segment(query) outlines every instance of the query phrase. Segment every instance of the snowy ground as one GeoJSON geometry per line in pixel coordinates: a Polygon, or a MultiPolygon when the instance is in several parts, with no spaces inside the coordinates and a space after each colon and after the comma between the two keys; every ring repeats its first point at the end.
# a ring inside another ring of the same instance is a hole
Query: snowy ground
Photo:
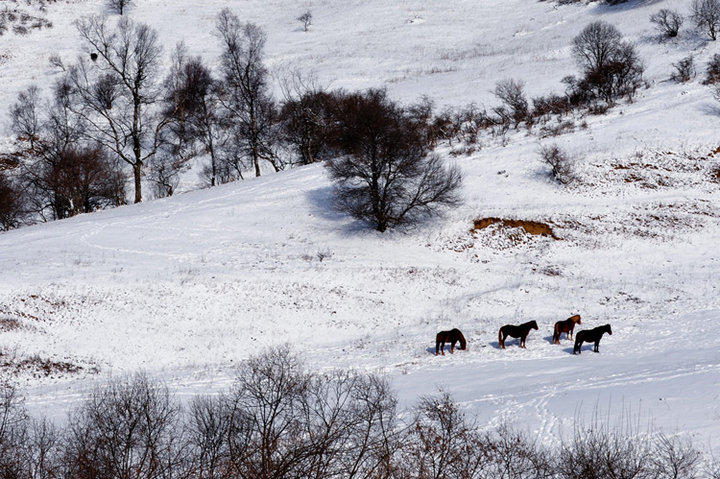
{"type": "MultiPolygon", "coordinates": [[[[181,396],[221,390],[231,383],[236,364],[267,346],[290,341],[313,369],[340,367],[389,374],[404,405],[412,405],[419,395],[446,389],[488,425],[504,419],[533,431],[549,443],[578,418],[598,413],[617,417],[630,414],[663,429],[693,435],[698,446],[718,449],[720,430],[720,340],[714,330],[720,324],[718,183],[713,181],[720,108],[700,79],[681,86],[669,80],[672,63],[692,52],[701,66],[718,48],[687,29],[676,42],[658,43],[648,17],[661,7],[688,11],[689,1],[633,1],[614,9],[596,4],[559,7],[550,2],[498,0],[444,2],[367,0],[228,1],[141,0],[132,15],[157,27],[168,49],[183,37],[192,52],[213,58],[218,49],[211,32],[217,10],[226,5],[268,30],[268,62],[276,72],[299,66],[314,70],[324,84],[351,89],[385,85],[394,99],[410,102],[427,93],[440,105],[477,103],[492,108],[494,83],[504,78],[525,79],[531,96],[562,90],[561,77],[577,72],[570,55],[570,41],[589,21],[605,18],[635,42],[646,63],[650,86],[633,104],[620,106],[604,116],[583,118],[588,127],[547,141],[522,131],[510,134],[507,142],[488,141],[474,154],[453,159],[465,172],[465,204],[439,221],[413,230],[378,234],[329,209],[330,185],[321,164],[259,178],[0,234],[0,351],[16,363],[27,358],[83,368],[72,374],[25,369],[16,379],[24,386],[30,410],[59,419],[95,382],[141,369],[167,382],[181,396]],[[581,356],[573,356],[571,341],[551,345],[553,323],[581,313],[582,329],[612,323],[613,335],[603,337],[598,355],[586,343],[581,356]],[[582,180],[570,188],[556,185],[538,159],[538,146],[555,141],[573,154],[582,180]],[[493,216],[551,223],[558,240],[493,227],[471,233],[474,219],[493,216]],[[511,340],[506,350],[498,349],[497,328],[534,319],[540,326],[522,350],[511,340]],[[458,326],[469,340],[469,350],[442,357],[433,356],[436,331],[458,326]],[[309,8],[315,21],[306,34],[295,18],[309,8]]],[[[46,12],[55,27],[24,37],[0,36],[0,111],[6,111],[18,91],[32,81],[47,86],[57,74],[46,61],[56,51],[69,63],[80,47],[70,22],[79,14],[100,10],[101,1],[52,3],[46,12]]]]}

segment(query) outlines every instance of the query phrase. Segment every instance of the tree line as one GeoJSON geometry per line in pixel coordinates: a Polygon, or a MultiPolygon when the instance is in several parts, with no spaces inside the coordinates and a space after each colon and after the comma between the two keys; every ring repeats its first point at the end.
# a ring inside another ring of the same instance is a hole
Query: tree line
{"type": "Polygon", "coordinates": [[[0,477],[30,479],[172,479],[370,478],[377,479],[552,479],[624,478],[685,479],[720,477],[716,463],[683,438],[637,428],[628,417],[615,427],[596,419],[587,424],[577,420],[573,432],[558,445],[541,444],[535,436],[504,423],[484,428],[445,392],[421,397],[413,408],[402,410],[386,378],[343,370],[327,373],[308,373],[297,355],[287,346],[279,346],[241,363],[233,387],[217,395],[196,396],[181,404],[165,387],[140,374],[96,387],[83,402],[71,410],[63,426],[29,416],[17,389],[7,383],[0,388],[0,477]]]}
{"type": "Polygon", "coordinates": [[[58,219],[126,203],[125,171],[131,171],[135,203],[143,200],[143,185],[152,185],[156,197],[172,196],[189,161],[201,155],[205,160],[202,175],[208,187],[290,167],[323,161],[334,184],[334,207],[382,231],[399,225],[414,224],[460,203],[462,176],[458,167],[449,167],[433,151],[440,142],[463,145],[468,154],[478,147],[481,134],[503,138],[509,129],[525,125],[530,131],[538,125],[540,136],[562,134],[569,126],[560,119],[576,112],[602,113],[623,98],[631,99],[643,82],[643,66],[633,47],[614,26],[603,21],[592,22],[573,41],[573,54],[583,74],[565,77],[566,92],[528,100],[522,81],[501,80],[494,91],[501,104],[489,112],[473,105],[436,112],[434,103],[426,97],[414,105],[402,106],[391,100],[384,90],[372,89],[362,92],[328,91],[298,74],[282,80],[283,101],[273,98],[269,72],[264,64],[265,32],[255,24],[242,22],[227,8],[216,17],[216,32],[222,46],[219,69],[215,73],[200,56],[190,56],[182,43],[175,47],[167,76],[160,73],[162,50],[156,31],[124,16],[113,24],[102,16],[86,17],[75,24],[90,54],[67,67],[46,100],[34,85],[20,93],[9,114],[17,145],[14,155],[0,156],[0,166],[21,171],[16,175],[0,174],[0,224],[5,230],[29,221],[58,219]]]}
{"type": "Polygon", "coordinates": [[[216,18],[216,33],[223,47],[217,74],[199,56],[190,56],[183,44],[175,46],[168,75],[161,75],[162,49],[156,30],[123,16],[116,23],[103,16],[90,16],[75,23],[89,53],[67,67],[55,59],[64,72],[46,99],[34,84],[21,92],[9,112],[16,145],[14,153],[0,157],[0,166],[21,172],[12,176],[0,173],[0,222],[4,230],[18,225],[23,221],[60,219],[126,203],[125,171],[130,171],[134,203],[140,203],[146,195],[142,186],[150,184],[156,197],[172,196],[190,160],[202,155],[207,159],[202,175],[208,187],[294,166],[327,160],[333,177],[337,179],[338,207],[382,231],[393,225],[406,224],[435,213],[438,206],[457,204],[461,179],[458,169],[446,169],[431,152],[432,142],[410,109],[395,104],[381,89],[366,92],[326,91],[298,75],[287,79],[283,84],[284,99],[280,103],[273,97],[270,74],[264,63],[265,32],[257,24],[241,22],[229,9],[222,10],[216,18]]]}

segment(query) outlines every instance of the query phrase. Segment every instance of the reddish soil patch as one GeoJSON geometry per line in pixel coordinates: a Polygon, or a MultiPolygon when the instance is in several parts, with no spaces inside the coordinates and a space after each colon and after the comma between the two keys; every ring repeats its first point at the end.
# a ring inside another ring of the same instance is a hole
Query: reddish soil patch
{"type": "Polygon", "coordinates": [[[532,221],[495,218],[491,217],[489,218],[478,219],[474,221],[474,231],[486,228],[491,225],[495,224],[499,224],[505,227],[512,228],[521,228],[531,235],[535,235],[548,236],[554,239],[559,239],[554,233],[550,225],[545,223],[532,221]]]}

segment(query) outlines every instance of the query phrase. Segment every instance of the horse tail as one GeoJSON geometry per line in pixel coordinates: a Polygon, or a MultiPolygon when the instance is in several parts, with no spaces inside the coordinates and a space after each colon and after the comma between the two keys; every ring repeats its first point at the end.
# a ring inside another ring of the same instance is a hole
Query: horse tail
{"type": "Polygon", "coordinates": [[[503,328],[500,328],[498,335],[498,341],[500,346],[502,347],[504,344],[503,338],[502,336],[503,328]]]}
{"type": "Polygon", "coordinates": [[[560,334],[559,327],[560,326],[559,322],[556,322],[554,326],[553,341],[553,345],[556,341],[559,342],[559,338],[560,334]]]}

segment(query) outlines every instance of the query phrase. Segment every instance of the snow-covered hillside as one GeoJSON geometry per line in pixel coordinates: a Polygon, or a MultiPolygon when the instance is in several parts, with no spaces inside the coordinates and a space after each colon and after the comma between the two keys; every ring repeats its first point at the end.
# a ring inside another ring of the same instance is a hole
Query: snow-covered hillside
{"type": "MultiPolygon", "coordinates": [[[[314,72],[323,85],[351,89],[386,87],[391,97],[406,103],[428,94],[439,105],[497,105],[492,92],[497,81],[508,78],[524,80],[530,97],[562,90],[561,78],[578,72],[569,52],[572,38],[589,22],[600,18],[616,25],[638,48],[650,87],[605,115],[578,118],[576,131],[545,140],[521,130],[487,142],[471,155],[452,158],[465,174],[464,204],[437,221],[413,229],[379,234],[330,209],[331,185],[321,164],[311,166],[0,234],[0,352],[13,364],[29,364],[18,373],[31,410],[57,419],[97,381],[140,369],[166,381],[179,395],[221,390],[232,380],[235,364],[267,346],[289,341],[313,369],[351,368],[388,374],[403,404],[410,405],[420,396],[444,388],[488,425],[508,420],[551,442],[578,417],[604,411],[635,414],[670,432],[690,433],[703,446],[716,449],[720,428],[720,340],[714,330],[720,322],[719,203],[715,156],[720,108],[700,79],[681,85],[669,80],[673,63],[691,53],[702,66],[718,47],[686,27],[676,41],[659,42],[648,17],[662,7],[688,12],[690,1],[632,1],[614,8],[596,3],[559,6],[552,2],[505,0],[430,2],[419,0],[253,0],[233,1],[139,0],[130,15],[157,28],[167,51],[182,39],[192,52],[214,62],[220,48],[212,33],[216,12],[228,5],[244,20],[255,22],[268,31],[267,62],[277,75],[295,67],[314,72]],[[571,341],[550,344],[554,322],[580,313],[583,329],[610,323],[614,334],[603,338],[598,355],[586,344],[581,356],[573,356],[571,341]],[[557,185],[537,157],[540,145],[557,142],[576,158],[580,180],[569,186],[557,185]],[[551,226],[557,239],[494,226],[472,232],[474,220],[489,217],[539,221],[551,226]],[[433,356],[436,331],[458,326],[469,340],[469,350],[442,357],[433,356]],[[498,348],[498,327],[534,320],[539,323],[523,350],[512,340],[505,351],[498,348]],[[305,10],[311,10],[314,23],[306,33],[296,19],[305,10]],[[49,363],[50,376],[33,367],[49,363]]],[[[59,73],[46,60],[54,52],[70,63],[81,47],[71,22],[78,16],[102,10],[102,1],[64,1],[46,7],[54,26],[25,36],[0,36],[0,111],[6,111],[18,92],[32,81],[47,87],[59,73]]],[[[185,190],[192,190],[194,178],[186,178],[185,190]]]]}

